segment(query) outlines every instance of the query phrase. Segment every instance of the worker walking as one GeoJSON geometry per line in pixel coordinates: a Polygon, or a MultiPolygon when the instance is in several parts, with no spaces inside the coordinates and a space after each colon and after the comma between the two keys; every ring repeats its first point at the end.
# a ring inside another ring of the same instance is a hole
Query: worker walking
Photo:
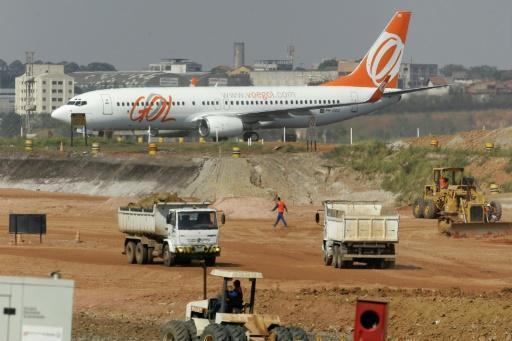
{"type": "Polygon", "coordinates": [[[277,208],[278,213],[277,218],[273,226],[275,228],[279,221],[281,220],[285,226],[286,227],[288,227],[286,222],[284,218],[284,214],[285,210],[287,213],[288,211],[286,204],[282,201],[280,197],[277,197],[277,201],[275,206],[272,211],[275,211],[277,208]]]}

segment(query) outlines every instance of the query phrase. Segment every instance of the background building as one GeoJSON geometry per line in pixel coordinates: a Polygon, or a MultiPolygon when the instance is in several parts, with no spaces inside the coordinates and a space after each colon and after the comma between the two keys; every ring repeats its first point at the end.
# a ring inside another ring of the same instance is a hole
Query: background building
{"type": "Polygon", "coordinates": [[[420,87],[427,86],[428,82],[431,77],[438,75],[438,64],[422,64],[402,63],[400,69],[398,83],[398,87],[403,89],[420,87]]]}
{"type": "Polygon", "coordinates": [[[15,110],[15,89],[9,88],[7,89],[0,89],[0,113],[13,113],[15,110]]]}
{"type": "Polygon", "coordinates": [[[258,60],[254,62],[253,69],[256,71],[289,71],[293,70],[293,61],[290,59],[264,59],[262,60],[258,60]]]}
{"type": "Polygon", "coordinates": [[[306,70],[304,71],[254,71],[250,72],[250,78],[254,86],[291,86],[314,85],[338,78],[338,71],[328,71],[306,70]]]}
{"type": "Polygon", "coordinates": [[[242,42],[235,42],[234,44],[233,57],[233,68],[235,69],[245,65],[245,44],[242,42]]]}
{"type": "Polygon", "coordinates": [[[26,73],[20,76],[15,78],[15,112],[22,115],[27,114],[28,109],[32,112],[37,114],[44,113],[49,113],[53,110],[64,104],[74,96],[74,79],[64,73],[64,65],[42,64],[32,64],[32,76],[27,77],[26,73]],[[29,94],[27,91],[27,82],[32,82],[31,91],[29,94]],[[27,108],[27,103],[31,104],[32,108],[27,108]]]}
{"type": "Polygon", "coordinates": [[[185,73],[198,72],[202,72],[202,65],[187,59],[179,58],[173,59],[162,59],[160,63],[152,64],[149,65],[149,71],[165,72],[181,74],[185,73]]]}

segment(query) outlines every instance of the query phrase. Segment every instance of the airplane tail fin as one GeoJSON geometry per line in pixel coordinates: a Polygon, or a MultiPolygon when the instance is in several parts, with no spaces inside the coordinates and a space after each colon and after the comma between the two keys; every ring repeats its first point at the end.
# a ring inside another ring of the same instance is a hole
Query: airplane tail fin
{"type": "Polygon", "coordinates": [[[411,13],[408,11],[397,11],[392,18],[384,30],[352,73],[322,84],[324,86],[345,86],[368,87],[377,87],[389,75],[390,79],[387,85],[390,88],[397,88],[400,66],[404,50],[411,13]]]}

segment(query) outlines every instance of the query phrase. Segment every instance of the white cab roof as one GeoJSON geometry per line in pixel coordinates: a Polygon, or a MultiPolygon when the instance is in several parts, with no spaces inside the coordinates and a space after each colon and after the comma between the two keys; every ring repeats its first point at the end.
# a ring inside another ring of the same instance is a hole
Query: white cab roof
{"type": "Polygon", "coordinates": [[[227,270],[216,269],[212,270],[211,275],[220,277],[235,278],[247,278],[251,279],[254,278],[258,279],[263,277],[262,273],[258,272],[241,271],[231,270],[227,270]]]}

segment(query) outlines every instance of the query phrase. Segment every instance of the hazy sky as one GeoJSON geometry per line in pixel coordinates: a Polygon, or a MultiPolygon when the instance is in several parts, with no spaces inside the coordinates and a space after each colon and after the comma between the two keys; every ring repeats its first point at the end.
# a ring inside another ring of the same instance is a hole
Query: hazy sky
{"type": "Polygon", "coordinates": [[[512,0],[443,0],[413,1],[271,0],[190,0],[184,1],[152,0],[0,0],[0,57],[10,63],[16,59],[24,60],[24,50],[36,50],[36,58],[56,62],[67,60],[85,64],[95,61],[111,62],[120,70],[141,70],[165,57],[178,57],[189,58],[203,64],[206,69],[219,64],[232,64],[232,47],[234,41],[245,41],[246,64],[251,64],[257,58],[285,58],[287,45],[294,44],[296,52],[296,65],[309,66],[327,57],[354,59],[362,57],[397,9],[413,10],[404,58],[408,61],[443,64],[454,63],[469,65],[489,64],[505,69],[512,69],[512,0]]]}

